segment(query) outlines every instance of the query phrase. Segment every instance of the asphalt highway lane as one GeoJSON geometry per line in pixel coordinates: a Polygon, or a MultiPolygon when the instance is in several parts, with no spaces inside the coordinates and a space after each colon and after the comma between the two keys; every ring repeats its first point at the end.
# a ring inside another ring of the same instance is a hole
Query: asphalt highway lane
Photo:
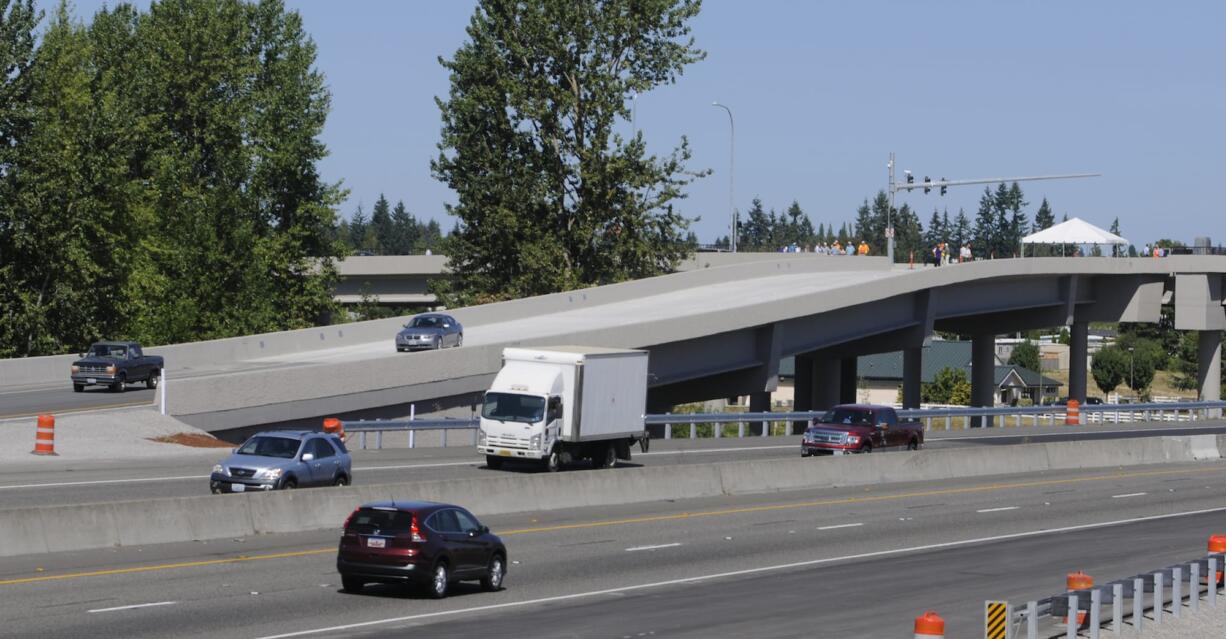
{"type": "MultiPolygon", "coordinates": [[[[14,464],[0,469],[0,509],[42,505],[83,504],[208,494],[208,477],[213,465],[228,455],[227,449],[204,450],[181,458],[81,462],[48,466],[42,463],[14,464]]],[[[359,450],[351,440],[351,451],[354,456],[354,482],[361,484],[381,484],[425,480],[482,477],[494,472],[532,473],[543,472],[531,464],[508,465],[506,471],[490,471],[471,447],[359,450]]],[[[1226,422],[1214,422],[1119,425],[1022,427],[929,432],[926,449],[972,448],[977,446],[1079,440],[1226,433],[1226,422]]],[[[636,448],[631,463],[620,462],[618,468],[659,465],[712,463],[728,461],[784,459],[799,456],[799,437],[653,440],[649,454],[641,454],[636,448]]],[[[583,465],[575,465],[564,472],[588,472],[583,465]]],[[[821,463],[823,458],[812,458],[813,463],[821,463]]],[[[888,450],[885,454],[908,454],[888,450]]]]}
{"type": "Polygon", "coordinates": [[[981,636],[982,601],[988,597],[1020,602],[1061,592],[1066,572],[1081,568],[1101,582],[1138,573],[1202,554],[1208,534],[1226,529],[1226,462],[1210,462],[1114,471],[1083,471],[666,502],[483,518],[507,543],[511,561],[506,590],[490,594],[464,583],[445,601],[432,601],[404,588],[372,586],[359,596],[340,593],[334,566],[337,531],[0,559],[0,629],[11,636],[240,637],[298,636],[563,637],[883,637],[908,635],[914,616],[929,608],[946,617],[948,638],[981,636]]]}

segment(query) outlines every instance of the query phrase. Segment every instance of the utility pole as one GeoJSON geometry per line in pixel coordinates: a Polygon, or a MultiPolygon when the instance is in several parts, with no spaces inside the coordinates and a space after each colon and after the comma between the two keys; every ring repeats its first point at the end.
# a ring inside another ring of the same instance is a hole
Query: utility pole
{"type": "Polygon", "coordinates": [[[954,186],[1029,181],[1099,177],[1101,173],[1089,173],[1010,177],[1003,177],[951,180],[944,179],[933,181],[927,177],[920,183],[915,182],[910,171],[906,171],[907,179],[904,183],[898,183],[895,179],[895,155],[892,151],[889,155],[888,168],[889,209],[887,213],[887,226],[886,231],[888,260],[893,263],[895,231],[892,224],[892,213],[895,207],[896,193],[900,191],[910,191],[922,188],[926,194],[933,188],[940,188],[940,195],[945,196],[948,186],[954,186]]]}
{"type": "Polygon", "coordinates": [[[730,225],[730,251],[734,253],[737,251],[737,224],[734,201],[734,179],[735,171],[734,167],[735,151],[735,129],[733,117],[731,109],[715,100],[711,106],[722,108],[727,112],[730,124],[730,160],[729,189],[730,225]]]}

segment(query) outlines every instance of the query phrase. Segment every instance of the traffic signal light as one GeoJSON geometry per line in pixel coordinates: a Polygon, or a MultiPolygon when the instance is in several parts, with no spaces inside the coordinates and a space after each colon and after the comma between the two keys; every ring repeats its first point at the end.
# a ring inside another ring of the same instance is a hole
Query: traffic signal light
{"type": "MultiPolygon", "coordinates": [[[[940,188],[940,194],[941,196],[945,196],[947,192],[947,186],[946,184],[942,184],[940,188]]],[[[941,182],[945,182],[947,181],[945,177],[941,178],[941,182]]]]}
{"type": "MultiPolygon", "coordinates": [[[[931,183],[930,177],[926,176],[925,175],[924,182],[927,185],[931,183]]],[[[931,191],[931,187],[929,186],[925,186],[924,189],[924,193],[927,194],[931,191]]]]}
{"type": "Polygon", "coordinates": [[[914,183],[914,176],[908,171],[906,171],[906,181],[909,185],[910,184],[914,183]]]}

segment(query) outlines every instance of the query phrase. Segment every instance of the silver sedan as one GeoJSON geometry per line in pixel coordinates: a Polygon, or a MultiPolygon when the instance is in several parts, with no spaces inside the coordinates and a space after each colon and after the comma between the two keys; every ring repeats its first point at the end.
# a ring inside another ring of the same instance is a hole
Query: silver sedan
{"type": "Polygon", "coordinates": [[[455,318],[449,315],[437,313],[429,313],[413,317],[396,336],[395,341],[398,352],[421,350],[428,350],[462,346],[463,340],[463,327],[455,318]]]}

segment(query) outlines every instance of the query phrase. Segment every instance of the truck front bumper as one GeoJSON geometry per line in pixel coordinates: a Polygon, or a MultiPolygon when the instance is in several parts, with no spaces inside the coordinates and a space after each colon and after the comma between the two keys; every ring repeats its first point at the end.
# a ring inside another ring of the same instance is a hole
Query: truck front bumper
{"type": "Polygon", "coordinates": [[[73,384],[90,385],[110,385],[116,381],[117,377],[103,373],[79,373],[71,375],[71,380],[73,384]]]}
{"type": "Polygon", "coordinates": [[[546,452],[535,450],[515,449],[492,446],[478,446],[477,449],[479,454],[494,456],[510,459],[531,459],[538,460],[542,459],[546,456],[546,452]]]}

